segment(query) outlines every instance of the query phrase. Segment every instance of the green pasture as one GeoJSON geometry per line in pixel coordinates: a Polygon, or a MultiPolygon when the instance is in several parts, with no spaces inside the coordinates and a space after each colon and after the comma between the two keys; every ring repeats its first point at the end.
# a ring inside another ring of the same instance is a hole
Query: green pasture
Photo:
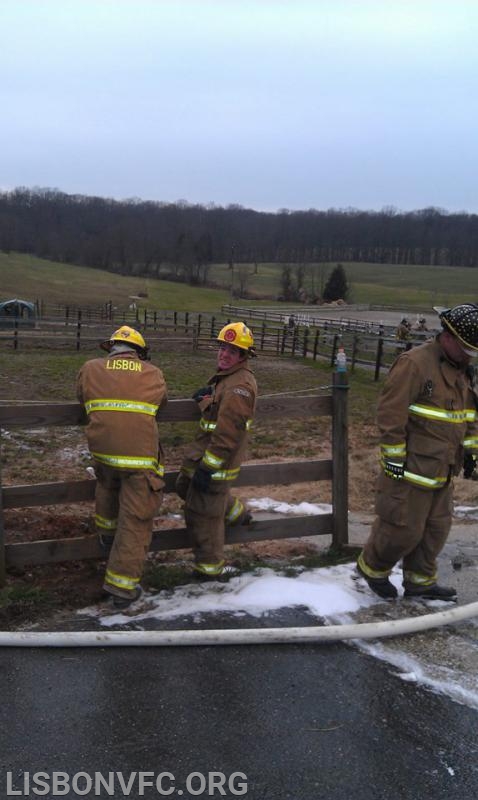
{"type": "Polygon", "coordinates": [[[144,292],[148,296],[135,301],[138,308],[214,312],[220,310],[221,306],[229,301],[229,294],[222,290],[205,288],[199,289],[184,284],[153,279],[127,276],[102,270],[53,262],[22,254],[0,254],[0,300],[19,298],[33,301],[42,300],[49,305],[53,304],[85,306],[98,306],[110,301],[120,309],[126,309],[132,302],[132,298],[144,292]]]}
{"type": "MultiPolygon", "coordinates": [[[[230,302],[261,306],[274,304],[281,291],[282,264],[255,264],[235,264],[233,269],[224,264],[212,264],[207,277],[215,288],[192,287],[185,284],[141,277],[132,277],[90,268],[51,262],[27,254],[0,254],[0,300],[16,297],[53,303],[97,306],[111,300],[116,307],[124,309],[140,294],[148,295],[135,300],[137,307],[160,310],[219,312],[222,305],[230,302]],[[242,282],[250,297],[244,300],[232,299],[242,282]]],[[[478,299],[478,269],[459,267],[420,266],[357,263],[344,263],[350,290],[349,302],[425,310],[435,305],[447,306],[478,299]]],[[[335,264],[305,264],[301,284],[310,293],[320,293],[335,264]]],[[[291,264],[293,282],[297,273],[297,265],[291,264]]]]}
{"type": "MultiPolygon", "coordinates": [[[[349,303],[391,306],[414,309],[426,309],[438,305],[449,306],[468,301],[478,301],[478,269],[454,267],[353,263],[343,263],[350,290],[349,303]]],[[[228,265],[212,265],[209,272],[209,279],[219,286],[231,289],[231,281],[236,291],[240,285],[240,272],[246,273],[245,286],[250,293],[259,297],[268,295],[277,298],[281,292],[281,276],[284,265],[265,263],[259,265],[255,274],[255,264],[235,265],[233,275],[228,265]]],[[[309,294],[321,294],[328,278],[336,264],[332,263],[310,264],[304,265],[302,285],[309,294]]],[[[294,286],[297,273],[297,265],[291,264],[291,273],[294,286]]]]}

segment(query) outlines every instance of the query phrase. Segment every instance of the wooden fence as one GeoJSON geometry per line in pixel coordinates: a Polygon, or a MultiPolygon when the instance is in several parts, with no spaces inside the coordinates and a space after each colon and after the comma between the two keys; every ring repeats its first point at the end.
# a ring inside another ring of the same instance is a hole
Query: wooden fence
{"type": "MultiPolygon", "coordinates": [[[[290,326],[277,322],[264,320],[253,324],[255,344],[258,351],[271,356],[287,356],[326,361],[333,367],[338,346],[343,344],[352,371],[358,366],[364,367],[373,372],[374,379],[378,381],[381,370],[389,368],[400,351],[424,342],[425,336],[418,335],[407,343],[398,342],[395,336],[370,334],[337,326],[332,321],[322,320],[316,327],[299,325],[290,326]]],[[[98,349],[98,343],[111,335],[111,323],[89,321],[85,322],[80,310],[75,322],[71,317],[67,323],[44,319],[38,322],[35,329],[16,327],[7,331],[0,331],[0,347],[15,350],[48,350],[93,352],[98,349]]],[[[153,352],[210,348],[222,326],[232,319],[205,314],[184,312],[144,312],[140,321],[133,319],[128,321],[144,333],[153,352]]]]}
{"type": "MultiPolygon", "coordinates": [[[[255,521],[250,525],[226,530],[227,544],[320,535],[331,535],[333,547],[339,548],[348,543],[348,460],[347,373],[334,373],[330,394],[298,397],[279,396],[258,398],[257,419],[277,420],[277,425],[286,425],[291,418],[332,416],[332,458],[244,465],[236,482],[238,486],[259,486],[328,480],[332,487],[332,513],[311,516],[297,516],[273,520],[255,521]]],[[[93,478],[85,480],[0,487],[0,584],[4,585],[7,568],[103,557],[96,535],[21,543],[6,543],[3,510],[93,501],[96,482],[93,478]]],[[[84,424],[85,414],[79,403],[9,405],[0,405],[0,428],[43,426],[74,426],[84,424]]],[[[197,404],[191,400],[169,401],[165,409],[158,412],[158,424],[198,420],[200,415],[197,404]]],[[[154,531],[150,551],[183,549],[191,546],[190,535],[185,528],[154,531]]],[[[166,472],[166,492],[174,492],[177,472],[166,472]]]]}

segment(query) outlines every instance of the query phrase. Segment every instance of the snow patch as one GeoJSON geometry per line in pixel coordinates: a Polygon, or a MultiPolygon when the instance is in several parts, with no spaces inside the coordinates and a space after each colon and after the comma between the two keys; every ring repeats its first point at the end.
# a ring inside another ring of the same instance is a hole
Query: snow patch
{"type": "Polygon", "coordinates": [[[247,500],[247,507],[252,510],[263,511],[269,511],[286,515],[308,515],[312,516],[332,513],[332,506],[329,504],[314,504],[306,502],[295,504],[291,504],[265,497],[265,498],[253,499],[247,500]]]}

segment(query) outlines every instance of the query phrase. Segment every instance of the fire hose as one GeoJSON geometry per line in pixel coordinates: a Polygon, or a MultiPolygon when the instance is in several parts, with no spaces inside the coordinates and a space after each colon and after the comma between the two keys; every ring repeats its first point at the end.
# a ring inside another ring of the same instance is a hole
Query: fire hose
{"type": "Polygon", "coordinates": [[[466,620],[478,615],[478,601],[470,604],[446,610],[409,618],[376,622],[303,627],[207,630],[131,631],[47,631],[26,631],[0,632],[0,646],[19,647],[82,647],[145,646],[149,647],[180,646],[248,645],[315,643],[359,639],[373,639],[403,635],[423,631],[466,620]]]}

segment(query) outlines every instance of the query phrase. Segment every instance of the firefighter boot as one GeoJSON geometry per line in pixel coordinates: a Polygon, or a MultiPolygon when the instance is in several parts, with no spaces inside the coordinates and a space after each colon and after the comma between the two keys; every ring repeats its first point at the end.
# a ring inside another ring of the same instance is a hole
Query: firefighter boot
{"type": "Polygon", "coordinates": [[[114,534],[106,533],[102,532],[98,534],[98,541],[101,549],[104,555],[108,556],[112,548],[114,541],[114,534]]]}
{"type": "Polygon", "coordinates": [[[442,586],[436,583],[429,585],[422,585],[409,582],[404,582],[404,598],[417,598],[450,601],[456,601],[457,597],[457,590],[453,587],[442,586]]]}
{"type": "Polygon", "coordinates": [[[141,586],[137,585],[129,597],[113,595],[113,604],[114,608],[120,610],[124,610],[128,608],[142,596],[143,590],[141,586]]]}
{"type": "Polygon", "coordinates": [[[363,577],[373,592],[380,597],[384,599],[393,599],[398,596],[398,592],[395,586],[391,582],[387,576],[381,577],[370,577],[362,568],[360,562],[360,557],[356,565],[358,573],[363,577]]]}

